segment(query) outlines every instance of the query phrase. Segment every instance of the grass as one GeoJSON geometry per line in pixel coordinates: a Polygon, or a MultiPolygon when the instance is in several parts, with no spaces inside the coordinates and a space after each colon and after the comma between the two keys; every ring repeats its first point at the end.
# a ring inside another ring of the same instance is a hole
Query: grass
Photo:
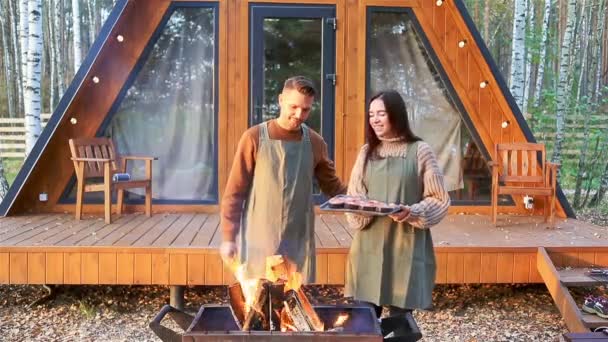
{"type": "Polygon", "coordinates": [[[12,158],[3,158],[2,161],[6,178],[10,187],[12,184],[18,173],[21,168],[23,161],[22,159],[12,158]]]}
{"type": "Polygon", "coordinates": [[[79,303],[79,309],[81,314],[87,319],[92,319],[96,316],[97,312],[94,306],[91,305],[87,303],[83,300],[79,300],[78,305],[79,303]]]}

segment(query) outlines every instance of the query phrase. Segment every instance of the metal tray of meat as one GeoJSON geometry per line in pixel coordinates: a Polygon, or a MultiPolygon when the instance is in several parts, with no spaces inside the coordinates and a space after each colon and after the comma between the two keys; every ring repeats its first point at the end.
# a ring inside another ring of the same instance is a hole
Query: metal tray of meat
{"type": "Polygon", "coordinates": [[[347,212],[356,214],[376,216],[386,216],[391,215],[402,210],[399,206],[395,207],[391,210],[386,212],[381,212],[376,210],[372,210],[354,209],[342,207],[332,208],[329,203],[333,199],[338,198],[349,197],[344,195],[338,195],[320,205],[320,209],[325,212],[340,212],[342,213],[347,212]]]}

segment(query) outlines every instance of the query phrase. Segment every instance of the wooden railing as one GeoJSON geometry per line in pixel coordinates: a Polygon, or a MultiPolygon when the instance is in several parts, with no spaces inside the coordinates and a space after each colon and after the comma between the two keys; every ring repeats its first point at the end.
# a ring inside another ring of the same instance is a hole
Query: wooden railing
{"type": "MultiPolygon", "coordinates": [[[[7,158],[19,158],[21,159],[25,157],[25,133],[26,131],[24,118],[0,118],[0,157],[7,158]]],[[[41,116],[41,124],[43,129],[51,115],[50,113],[43,113],[41,116]]]]}

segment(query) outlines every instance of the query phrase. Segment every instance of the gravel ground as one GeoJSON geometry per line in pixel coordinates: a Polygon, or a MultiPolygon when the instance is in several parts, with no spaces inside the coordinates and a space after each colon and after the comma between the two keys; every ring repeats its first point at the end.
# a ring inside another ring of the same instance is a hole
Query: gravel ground
{"type": "MultiPolygon", "coordinates": [[[[147,325],[169,299],[169,288],[161,286],[62,286],[57,288],[56,297],[44,304],[28,307],[32,301],[45,295],[43,289],[37,286],[0,286],[0,340],[5,341],[158,341],[147,325]]],[[[554,341],[567,330],[544,285],[478,285],[472,286],[438,285],[434,293],[434,307],[432,311],[415,312],[415,318],[424,336],[423,341],[554,341]]],[[[226,303],[226,287],[190,287],[186,292],[186,311],[195,312],[202,303],[226,303]]],[[[342,295],[342,287],[328,286],[312,286],[305,289],[312,303],[349,303],[342,295]]]]}

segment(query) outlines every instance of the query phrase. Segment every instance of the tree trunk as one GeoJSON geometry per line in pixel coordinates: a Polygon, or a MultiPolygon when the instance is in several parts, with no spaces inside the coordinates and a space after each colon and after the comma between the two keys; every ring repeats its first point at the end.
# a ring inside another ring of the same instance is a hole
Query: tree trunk
{"type": "Polygon", "coordinates": [[[526,48],[525,39],[526,15],[526,0],[514,0],[514,6],[513,27],[511,57],[510,90],[518,106],[522,112],[524,111],[523,104],[523,100],[525,70],[525,52],[526,48]]]}
{"type": "Polygon", "coordinates": [[[597,22],[597,26],[596,30],[597,34],[596,47],[596,61],[597,63],[595,73],[595,84],[593,92],[593,99],[594,103],[599,103],[601,93],[602,81],[602,57],[606,47],[603,43],[603,38],[605,33],[606,19],[606,0],[600,0],[598,9],[599,19],[597,22]]]}
{"type": "Polygon", "coordinates": [[[599,188],[592,198],[589,204],[590,207],[593,207],[599,205],[603,199],[603,198],[605,194],[608,189],[608,163],[606,163],[600,182],[599,188]]]}
{"type": "Polygon", "coordinates": [[[588,63],[589,37],[591,33],[589,29],[589,14],[585,8],[586,0],[582,0],[583,8],[581,12],[581,45],[582,55],[577,93],[575,114],[577,117],[582,113],[584,118],[583,123],[583,144],[579,154],[577,174],[575,184],[575,190],[573,204],[575,208],[581,208],[581,195],[583,178],[589,174],[591,170],[588,169],[586,163],[587,150],[589,146],[590,132],[589,122],[591,113],[587,105],[587,85],[588,63]]]}
{"type": "Polygon", "coordinates": [[[9,185],[6,178],[2,158],[0,158],[0,203],[9,191],[9,185]]]}
{"type": "Polygon", "coordinates": [[[484,14],[483,33],[484,39],[489,46],[489,38],[490,40],[489,34],[490,14],[490,0],[485,0],[484,9],[484,14]]]}
{"type": "Polygon", "coordinates": [[[40,118],[41,108],[41,68],[42,46],[42,12],[41,0],[29,0],[29,37],[27,69],[27,84],[25,96],[25,103],[26,107],[25,116],[26,142],[26,157],[30,153],[34,145],[40,134],[41,128],[40,118]]]}
{"type": "MultiPolygon", "coordinates": [[[[522,106],[522,113],[527,113],[528,101],[529,96],[531,91],[532,75],[532,50],[529,46],[526,50],[524,88],[522,106]]],[[[529,37],[533,37],[535,32],[535,9],[533,0],[528,0],[527,9],[529,19],[526,32],[526,40],[529,37]]]]}
{"type": "Polygon", "coordinates": [[[29,46],[28,42],[29,34],[29,24],[28,20],[29,10],[28,11],[29,0],[22,0],[18,3],[20,4],[19,30],[20,50],[21,54],[20,59],[21,63],[21,78],[19,81],[20,91],[23,95],[23,108],[25,113],[25,99],[27,71],[28,50],[29,46]]]}
{"type": "Polygon", "coordinates": [[[542,26],[541,42],[539,50],[539,59],[538,70],[536,80],[536,84],[534,94],[534,106],[538,107],[540,104],[540,100],[542,96],[542,88],[543,84],[545,63],[548,38],[549,27],[551,10],[551,4],[552,0],[545,0],[544,9],[543,25],[542,26]]]}
{"type": "Polygon", "coordinates": [[[64,23],[63,0],[54,0],[55,13],[53,17],[53,21],[55,29],[54,39],[55,59],[53,62],[56,66],[57,86],[57,98],[60,99],[63,95],[65,87],[64,84],[64,51],[62,43],[64,41],[63,37],[64,29],[64,23]]]}
{"type": "Polygon", "coordinates": [[[570,89],[568,89],[569,69],[571,60],[570,56],[574,32],[574,25],[576,13],[576,0],[568,0],[568,10],[566,27],[563,40],[561,47],[559,66],[559,79],[557,88],[556,129],[556,137],[552,160],[554,163],[561,163],[562,155],[561,155],[565,137],[565,118],[568,107],[568,98],[570,95],[570,89]]]}
{"type": "Polygon", "coordinates": [[[2,43],[2,47],[4,70],[5,81],[6,85],[7,99],[7,106],[9,117],[15,117],[14,98],[13,89],[12,85],[13,77],[13,70],[12,70],[14,66],[11,61],[10,44],[11,43],[5,28],[6,23],[6,19],[9,18],[4,7],[3,2],[0,6],[0,24],[2,43]]]}
{"type": "Polygon", "coordinates": [[[48,0],[47,11],[47,18],[50,19],[46,21],[48,29],[48,33],[49,37],[48,41],[49,51],[49,61],[47,62],[50,69],[49,94],[49,109],[51,113],[54,111],[55,105],[55,97],[56,85],[57,81],[56,70],[56,65],[54,61],[56,60],[55,38],[56,30],[52,19],[54,16],[54,0],[48,0]]]}
{"type": "Polygon", "coordinates": [[[79,0],[72,0],[72,11],[73,41],[74,71],[74,75],[76,74],[79,68],[82,58],[82,44],[81,40],[80,17],[80,13],[79,0]]]}
{"type": "Polygon", "coordinates": [[[11,62],[15,69],[14,78],[11,82],[16,96],[15,113],[13,114],[17,117],[21,117],[21,113],[23,113],[23,88],[22,84],[23,76],[23,72],[21,68],[21,55],[18,23],[19,19],[16,7],[13,4],[12,0],[7,1],[9,8],[9,20],[11,24],[11,34],[13,50],[11,62]]]}

